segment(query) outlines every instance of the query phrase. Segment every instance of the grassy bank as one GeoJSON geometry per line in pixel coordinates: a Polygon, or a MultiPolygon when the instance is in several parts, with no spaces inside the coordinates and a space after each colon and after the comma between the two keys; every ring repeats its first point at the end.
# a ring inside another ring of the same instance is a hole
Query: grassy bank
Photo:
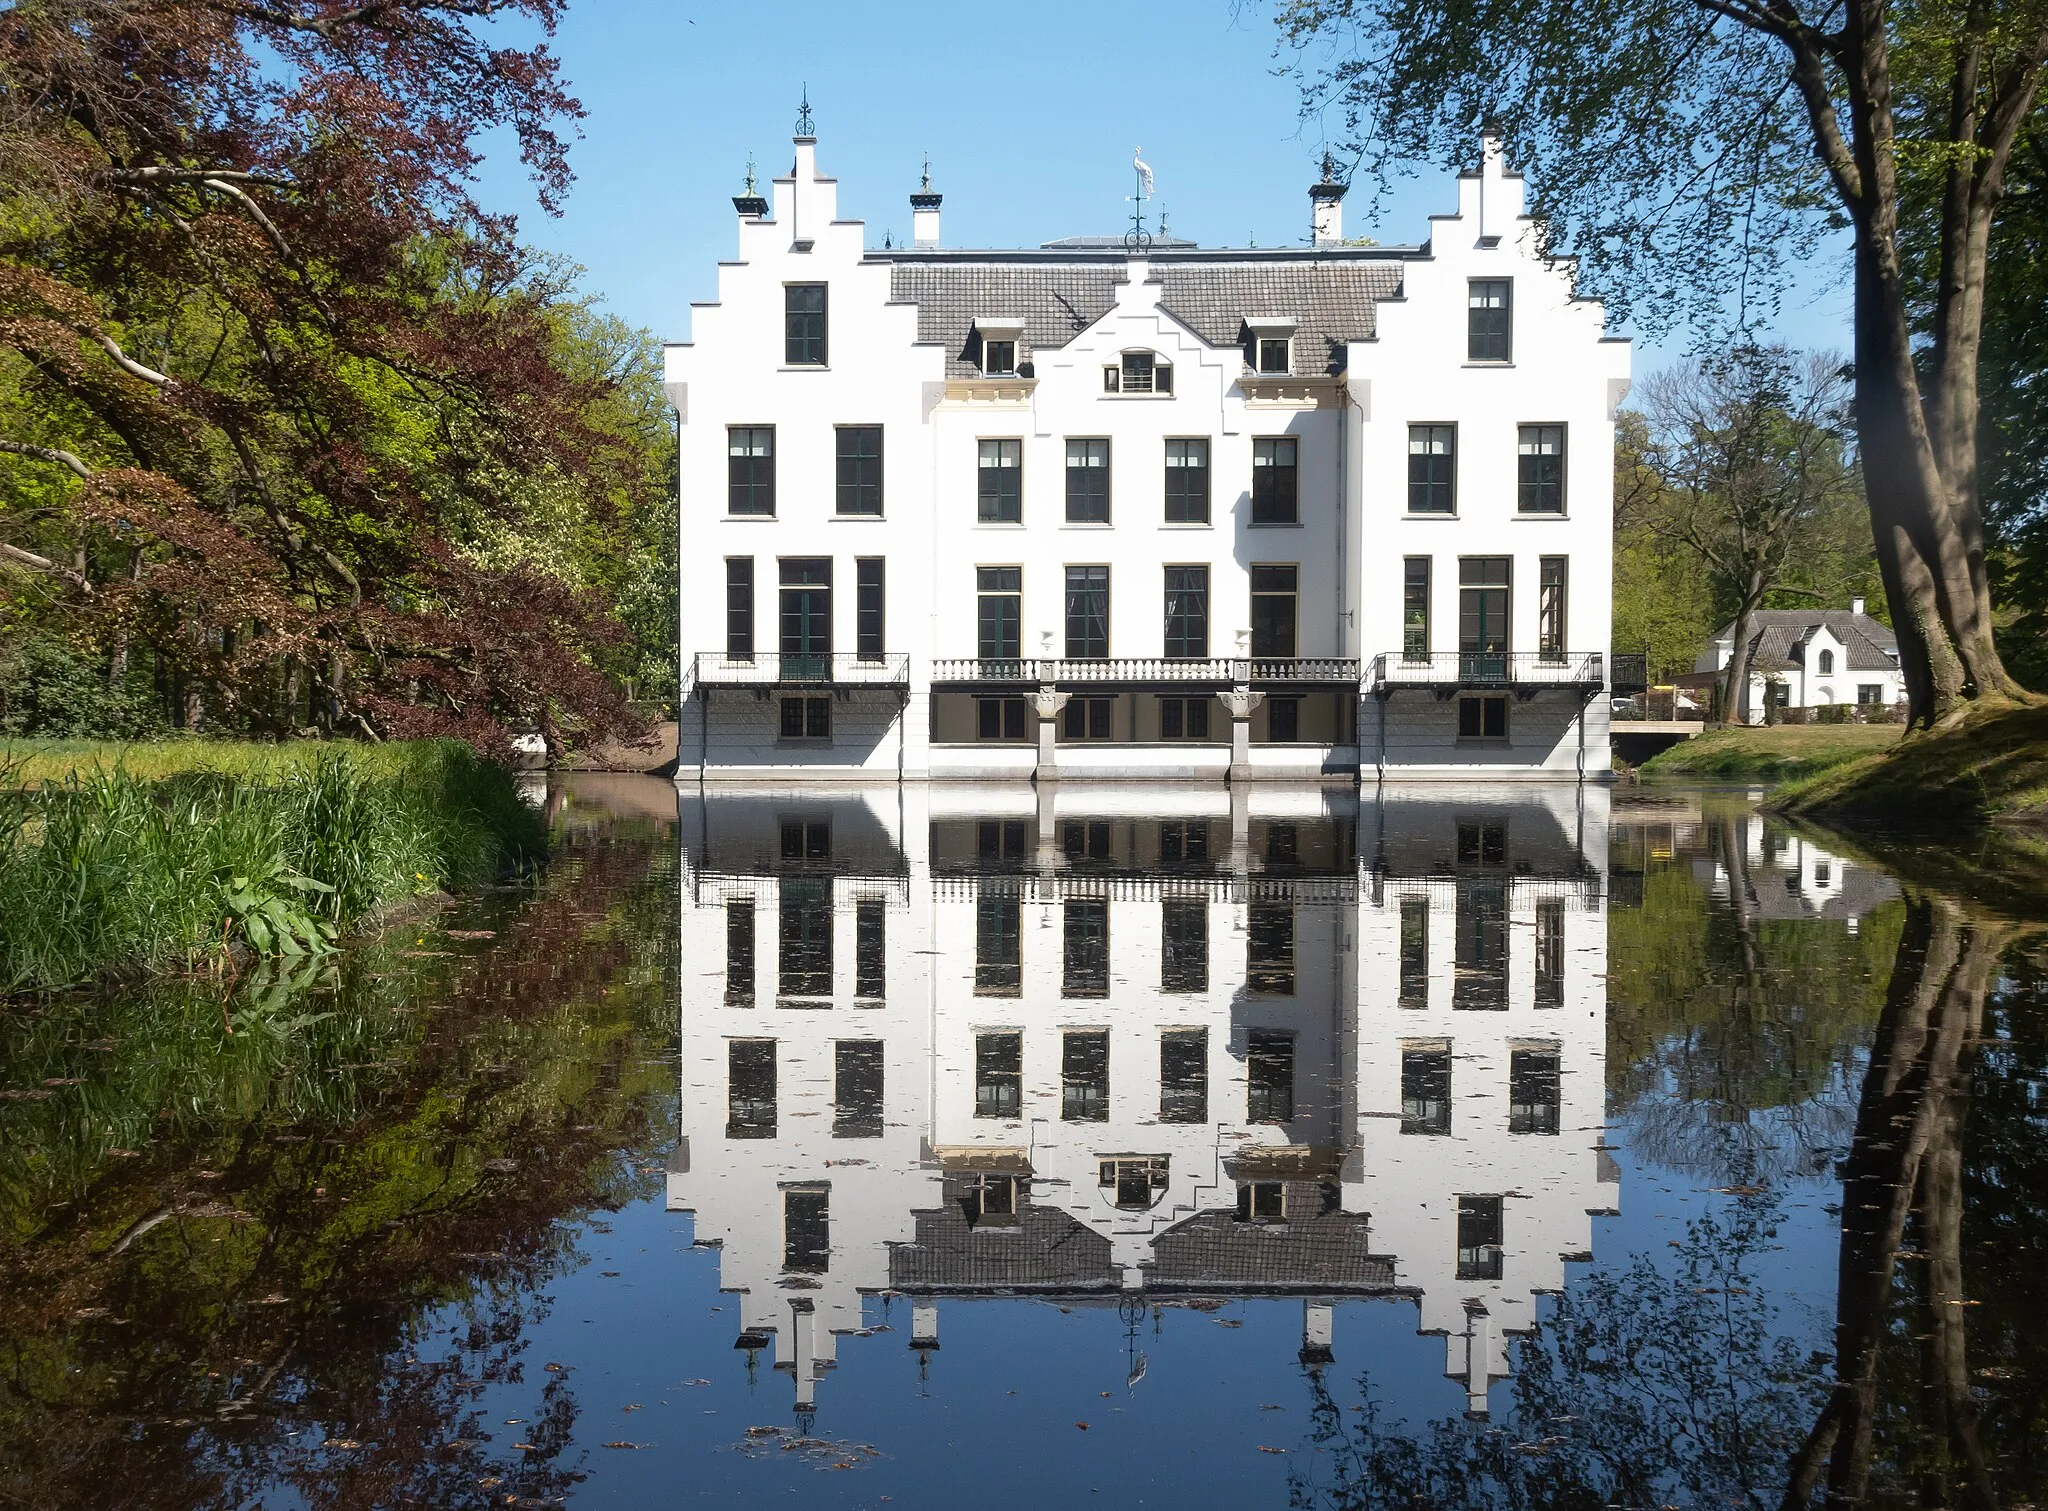
{"type": "Polygon", "coordinates": [[[115,974],[186,970],[236,958],[315,955],[389,905],[417,895],[478,884],[539,859],[546,845],[542,821],[518,796],[509,775],[456,742],[427,742],[336,752],[334,748],[186,742],[165,745],[0,747],[11,781],[0,802],[0,994],[67,987],[115,974]]]}
{"type": "Polygon", "coordinates": [[[1753,727],[1728,726],[1680,743],[1650,759],[1640,768],[1645,777],[1680,777],[1691,780],[1780,782],[1809,777],[1847,763],[1871,758],[1899,742],[1901,726],[1845,724],[1753,727]]]}
{"type": "Polygon", "coordinates": [[[1778,793],[1774,805],[1788,812],[1825,821],[1922,825],[1985,822],[2048,825],[2048,706],[2012,708],[1970,719],[1956,728],[1909,738],[1886,750],[1833,766],[1778,793]]]}

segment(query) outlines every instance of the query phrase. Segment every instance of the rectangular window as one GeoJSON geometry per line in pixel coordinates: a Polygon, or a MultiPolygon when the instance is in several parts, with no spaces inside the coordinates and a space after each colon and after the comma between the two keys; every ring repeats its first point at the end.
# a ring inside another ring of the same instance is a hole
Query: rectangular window
{"type": "Polygon", "coordinates": [[[1109,991],[1108,900],[1102,898],[1068,899],[1063,905],[1064,922],[1062,996],[1069,998],[1105,998],[1109,991]]]}
{"type": "Polygon", "coordinates": [[[886,913],[884,901],[877,899],[861,899],[856,902],[856,997],[872,1002],[885,1000],[887,993],[886,913]]]}
{"type": "Polygon", "coordinates": [[[1537,901],[1535,915],[1535,1007],[1540,1008],[1558,1008],[1564,1005],[1564,905],[1560,900],[1537,901]]]}
{"type": "Polygon", "coordinates": [[[1061,852],[1071,864],[1087,861],[1106,862],[1112,860],[1112,826],[1108,820],[1068,820],[1060,823],[1058,831],[1061,852]]]}
{"type": "Polygon", "coordinates": [[[1146,1158],[1105,1159],[1098,1161],[1098,1188],[1114,1191],[1113,1201],[1119,1209],[1136,1210],[1151,1207],[1157,1194],[1169,1185],[1169,1159],[1165,1155],[1146,1158]]]}
{"type": "Polygon", "coordinates": [[[791,366],[823,366],[827,361],[827,286],[823,284],[790,284],[785,286],[785,364],[791,366]]]}
{"type": "Polygon", "coordinates": [[[1174,659],[1202,659],[1208,656],[1208,617],[1209,567],[1202,565],[1164,567],[1165,656],[1174,659]]]}
{"type": "Polygon", "coordinates": [[[976,859],[984,868],[1005,867],[1021,864],[1026,855],[1027,826],[1022,820],[979,820],[976,825],[976,859]]]}
{"type": "Polygon", "coordinates": [[[1468,362],[1508,362],[1512,355],[1512,328],[1511,283],[1507,280],[1471,280],[1468,291],[1468,362]]]}
{"type": "Polygon", "coordinates": [[[1259,337],[1256,344],[1257,370],[1260,374],[1285,375],[1291,371],[1291,339],[1286,337],[1259,337]]]}
{"type": "Polygon", "coordinates": [[[1016,376],[1016,341],[1009,339],[996,340],[984,340],[982,346],[982,369],[984,374],[990,376],[1016,376]]]}
{"type": "Polygon", "coordinates": [[[1253,902],[1248,905],[1247,962],[1247,989],[1256,994],[1290,996],[1295,994],[1295,916],[1292,902],[1253,902]]]}
{"type": "Polygon", "coordinates": [[[1112,697],[1076,697],[1071,698],[1061,712],[1060,739],[1074,741],[1106,741],[1112,738],[1112,717],[1115,704],[1112,697]]]}
{"type": "Polygon", "coordinates": [[[1253,1030],[1248,1037],[1247,1064],[1247,1121],[1254,1123],[1284,1123],[1292,1120],[1294,1113],[1295,1036],[1288,1032],[1253,1030]]]}
{"type": "Polygon", "coordinates": [[[982,1118],[1017,1119],[1021,1108],[1021,1034],[1015,1031],[976,1034],[975,1116],[982,1118]]]}
{"type": "Polygon", "coordinates": [[[1240,1182],[1237,1188],[1236,1220],[1241,1222],[1280,1223],[1286,1221],[1286,1185],[1280,1181],[1240,1182]]]}
{"type": "Polygon", "coordinates": [[[1169,1030],[1162,1032],[1160,1042],[1160,1122],[1173,1124],[1201,1124],[1208,1122],[1208,1036],[1205,1028],[1169,1030]]]}
{"type": "Polygon", "coordinates": [[[977,567],[977,654],[983,660],[1014,660],[1021,655],[1021,567],[977,567]]]}
{"type": "Polygon", "coordinates": [[[1299,522],[1298,493],[1298,442],[1293,436],[1253,440],[1253,478],[1251,524],[1295,524],[1299,522]]]}
{"type": "Polygon", "coordinates": [[[1208,918],[1206,901],[1198,898],[1169,898],[1162,901],[1161,991],[1173,993],[1199,993],[1208,990],[1208,918]]]}
{"type": "Polygon", "coordinates": [[[1165,443],[1165,520],[1169,523],[1206,524],[1210,523],[1210,442],[1206,439],[1168,439],[1165,443]]]}
{"type": "Polygon", "coordinates": [[[1269,696],[1266,703],[1267,723],[1267,743],[1296,743],[1299,739],[1299,717],[1301,700],[1297,697],[1285,697],[1269,696]]]}
{"type": "Polygon", "coordinates": [[[1546,662],[1563,662],[1566,656],[1568,560],[1564,557],[1542,557],[1539,563],[1539,594],[1538,611],[1539,657],[1546,662]]]}
{"type": "Polygon", "coordinates": [[[1066,520],[1071,523],[1108,523],[1110,519],[1110,442],[1106,439],[1071,439],[1066,442],[1066,520]]]}
{"type": "Polygon", "coordinates": [[[1409,896],[1400,899],[1399,972],[1399,1006],[1403,1008],[1425,1009],[1428,1004],[1429,972],[1429,902],[1427,897],[1409,896]]]}
{"type": "Polygon", "coordinates": [[[1524,513],[1563,513],[1565,506],[1565,427],[1561,425],[1523,425],[1518,427],[1518,511],[1524,513]]]}
{"type": "Polygon", "coordinates": [[[834,1116],[833,1138],[877,1138],[884,1133],[884,1043],[879,1040],[838,1040],[835,1046],[834,1116]]]}
{"type": "Polygon", "coordinates": [[[858,658],[865,662],[878,662],[884,658],[886,627],[885,598],[885,559],[878,557],[856,558],[856,649],[858,658]]]}
{"type": "Polygon", "coordinates": [[[1425,557],[1407,557],[1404,562],[1403,593],[1403,660],[1419,662],[1428,660],[1430,649],[1430,614],[1431,558],[1425,557]]]}
{"type": "Polygon", "coordinates": [[[1455,969],[1452,999],[1453,1010],[1501,1011],[1507,1008],[1509,975],[1508,928],[1505,886],[1501,881],[1461,881],[1457,885],[1455,927],[1455,969]]]}
{"type": "Polygon", "coordinates": [[[784,1189],[785,1248],[783,1270],[800,1273],[826,1273],[829,1268],[829,1191],[821,1188],[784,1189]]]}
{"type": "Polygon", "coordinates": [[[779,824],[779,851],[783,861],[828,860],[831,855],[831,826],[829,821],[784,821],[779,824]]]}
{"type": "Polygon", "coordinates": [[[1292,659],[1297,653],[1298,565],[1255,565],[1250,568],[1251,612],[1251,655],[1255,658],[1292,659]]]}
{"type": "Polygon", "coordinates": [[[777,1126],[776,1041],[769,1039],[736,1039],[728,1041],[728,1120],[726,1136],[730,1139],[774,1139],[777,1126]]]}
{"type": "Polygon", "coordinates": [[[750,663],[754,656],[754,563],[752,557],[736,557],[726,559],[727,654],[729,659],[750,663]]]}
{"type": "Polygon", "coordinates": [[[833,990],[833,911],[830,878],[784,876],[779,891],[779,998],[829,998],[833,990]]]}
{"type": "Polygon", "coordinates": [[[1403,1045],[1401,1057],[1402,1112],[1401,1133],[1442,1136],[1451,1132],[1451,1055],[1448,1041],[1436,1041],[1425,1044],[1403,1045]]]}
{"type": "Polygon", "coordinates": [[[831,735],[831,699],[827,697],[813,697],[793,696],[780,699],[780,738],[791,740],[829,740],[831,735]]]}
{"type": "Polygon", "coordinates": [[[993,741],[1014,741],[1027,739],[1027,703],[1022,697],[982,697],[976,699],[977,739],[993,741]]]}
{"type": "Polygon", "coordinates": [[[1456,1278],[1460,1280],[1498,1280],[1502,1276],[1503,1198],[1496,1196],[1459,1196],[1456,1278]]]}
{"type": "Polygon", "coordinates": [[[991,439],[978,442],[977,517],[979,522],[1021,523],[1021,503],[1022,441],[1015,439],[991,439]]]}
{"type": "Polygon", "coordinates": [[[1507,699],[1504,694],[1461,697],[1458,708],[1458,737],[1462,740],[1501,741],[1507,738],[1507,699]]]}
{"type": "Polygon", "coordinates": [[[1270,870],[1300,866],[1299,826],[1292,822],[1267,821],[1265,835],[1265,868],[1270,870]]]}
{"type": "Polygon", "coordinates": [[[830,558],[782,558],[779,562],[779,636],[785,680],[795,678],[825,681],[832,649],[832,562],[830,558]]]}
{"type": "Polygon", "coordinates": [[[1067,566],[1065,572],[1065,657],[1069,659],[1106,659],[1109,654],[1109,567],[1105,565],[1067,566]]]}
{"type": "Polygon", "coordinates": [[[1068,1031],[1063,1037],[1062,1068],[1062,1120],[1076,1122],[1104,1122],[1108,1116],[1108,1066],[1109,1034],[1104,1031],[1068,1031]]]}
{"type": "Polygon", "coordinates": [[[1859,705],[1872,706],[1880,704],[1883,700],[1883,688],[1881,684],[1859,684],[1857,688],[1857,701],[1859,705]]]}
{"type": "Polygon", "coordinates": [[[883,431],[881,426],[838,426],[836,430],[836,512],[843,516],[880,516],[883,512],[883,431]]]}
{"type": "Polygon", "coordinates": [[[755,902],[751,899],[729,900],[726,906],[727,926],[725,1003],[734,1006],[752,1006],[756,999],[755,902]]]}
{"type": "Polygon", "coordinates": [[[1507,828],[1502,822],[1461,822],[1456,825],[1456,860],[1459,869],[1494,869],[1507,865],[1507,828]]]}
{"type": "Polygon", "coordinates": [[[1512,1049],[1510,1058],[1509,1134],[1558,1135],[1560,1128],[1561,1088],[1559,1050],[1553,1046],[1512,1049]]]}
{"type": "Polygon", "coordinates": [[[1447,424],[1409,425],[1408,508],[1410,513],[1453,513],[1456,506],[1456,426],[1447,424]]]}
{"type": "Polygon", "coordinates": [[[1510,644],[1509,617],[1511,594],[1511,559],[1506,557],[1465,557],[1460,559],[1460,654],[1467,662],[1460,675],[1468,678],[1505,679],[1505,663],[1492,660],[1507,655],[1510,644]]]}
{"type": "Polygon", "coordinates": [[[1162,740],[1181,740],[1200,741],[1209,738],[1209,698],[1164,696],[1158,699],[1159,721],[1159,735],[1162,740]]]}
{"type": "Polygon", "coordinates": [[[976,935],[975,994],[985,996],[1016,996],[1021,991],[1021,901],[1017,893],[982,893],[976,900],[976,935]]]}
{"type": "Polygon", "coordinates": [[[1169,395],[1173,392],[1172,367],[1150,352],[1126,352],[1116,366],[1105,370],[1105,391],[1132,394],[1157,394],[1169,395]]]}
{"type": "Polygon", "coordinates": [[[772,516],[775,512],[775,431],[772,425],[728,428],[728,510],[730,514],[772,516]]]}
{"type": "Polygon", "coordinates": [[[1207,848],[1208,828],[1205,820],[1167,820],[1160,824],[1160,860],[1165,863],[1206,863],[1209,857],[1207,848]]]}

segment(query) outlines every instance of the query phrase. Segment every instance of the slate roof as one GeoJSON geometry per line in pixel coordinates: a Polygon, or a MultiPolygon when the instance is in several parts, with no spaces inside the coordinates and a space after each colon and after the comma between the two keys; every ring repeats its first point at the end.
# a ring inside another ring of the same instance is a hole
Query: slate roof
{"type": "MultiPolygon", "coordinates": [[[[1155,252],[1149,264],[1151,279],[1160,285],[1160,306],[1214,347],[1231,347],[1247,342],[1246,318],[1289,317],[1295,319],[1294,376],[1339,372],[1345,341],[1370,339],[1376,332],[1376,300],[1399,296],[1403,280],[1399,254],[1368,256],[1193,252],[1155,252]]],[[[977,317],[1009,317],[1024,322],[1019,362],[1030,361],[1033,352],[1058,349],[1112,308],[1127,265],[1121,255],[1074,247],[1026,253],[869,254],[891,264],[892,300],[918,305],[918,339],[944,345],[948,378],[975,375],[977,348],[973,325],[977,317]]]]}
{"type": "MultiPolygon", "coordinates": [[[[1896,637],[1890,629],[1868,615],[1844,610],[1761,610],[1752,616],[1752,664],[1761,672],[1803,666],[1805,645],[1817,628],[1824,626],[1844,647],[1845,671],[1883,671],[1896,669],[1897,661],[1886,651],[1896,651],[1896,637]]],[[[1715,653],[1711,646],[1696,662],[1696,672],[1714,672],[1715,653]]],[[[1732,620],[1716,630],[1713,640],[1733,639],[1734,625],[1732,620]]]]}
{"type": "Polygon", "coordinates": [[[957,1204],[914,1213],[914,1240],[889,1246],[889,1282],[892,1288],[911,1291],[952,1290],[1113,1289],[1119,1279],[1112,1267],[1110,1241],[1061,1210],[1025,1202],[1014,1226],[971,1226],[957,1204]]]}
{"type": "Polygon", "coordinates": [[[1397,1287],[1393,1259],[1369,1253],[1367,1216],[1343,1212],[1294,1218],[1282,1225],[1239,1222],[1231,1211],[1200,1213],[1162,1232],[1153,1242],[1154,1263],[1146,1279],[1149,1288],[1192,1290],[1389,1290],[1397,1287]]]}

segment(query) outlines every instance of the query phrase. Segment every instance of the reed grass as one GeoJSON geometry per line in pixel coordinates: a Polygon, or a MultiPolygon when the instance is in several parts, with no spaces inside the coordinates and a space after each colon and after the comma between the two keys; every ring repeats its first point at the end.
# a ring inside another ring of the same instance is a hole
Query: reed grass
{"type": "Polygon", "coordinates": [[[422,742],[342,754],[332,748],[189,743],[182,766],[172,759],[176,744],[135,746],[107,761],[109,747],[43,748],[32,758],[16,757],[11,782],[0,782],[0,994],[53,990],[117,975],[186,970],[224,961],[232,949],[291,956],[333,934],[349,932],[389,905],[425,893],[473,886],[541,860],[547,839],[540,816],[520,800],[509,775],[456,742],[422,742]],[[302,920],[303,927],[276,928],[283,916],[302,920]]]}

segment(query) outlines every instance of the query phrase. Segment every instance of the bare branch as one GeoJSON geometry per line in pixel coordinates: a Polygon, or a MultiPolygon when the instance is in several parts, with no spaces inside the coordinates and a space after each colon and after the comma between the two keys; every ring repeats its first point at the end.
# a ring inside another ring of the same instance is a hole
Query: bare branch
{"type": "Polygon", "coordinates": [[[57,577],[71,583],[87,596],[92,595],[91,583],[83,574],[43,556],[5,542],[0,542],[0,560],[12,562],[38,572],[57,577]]]}
{"type": "Polygon", "coordinates": [[[273,223],[250,195],[222,177],[209,176],[201,181],[204,186],[231,197],[261,229],[282,260],[295,264],[295,258],[285,239],[273,223]]]}
{"type": "Polygon", "coordinates": [[[169,386],[175,381],[169,376],[136,362],[125,354],[116,342],[102,332],[87,332],[90,340],[104,350],[117,365],[132,376],[159,386],[169,386]]]}
{"type": "Polygon", "coordinates": [[[0,452],[6,452],[66,466],[82,480],[91,479],[92,471],[79,457],[68,451],[0,439],[0,452]]]}

